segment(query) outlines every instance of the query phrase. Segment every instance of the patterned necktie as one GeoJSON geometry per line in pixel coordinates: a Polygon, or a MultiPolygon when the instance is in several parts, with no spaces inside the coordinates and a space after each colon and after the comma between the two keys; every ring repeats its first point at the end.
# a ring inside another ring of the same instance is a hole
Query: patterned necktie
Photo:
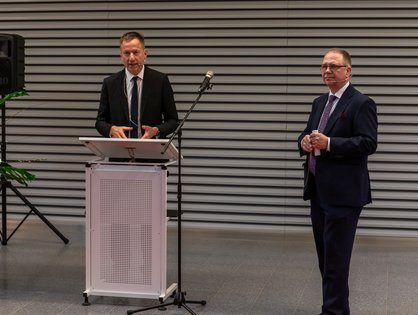
{"type": "Polygon", "coordinates": [[[322,116],[319,124],[318,129],[319,132],[323,132],[329,119],[332,107],[334,102],[337,98],[335,95],[330,95],[328,99],[328,101],[327,105],[326,105],[322,116]]]}
{"type": "Polygon", "coordinates": [[[132,78],[133,85],[132,89],[131,102],[131,112],[130,119],[131,127],[133,128],[130,132],[130,138],[138,138],[138,89],[137,82],[138,76],[137,78],[136,76],[132,78]]]}
{"type": "MultiPolygon", "coordinates": [[[[324,110],[318,127],[318,131],[322,133],[324,130],[329,119],[332,107],[334,102],[337,98],[335,95],[330,95],[327,103],[324,110]]],[[[310,172],[314,175],[315,175],[316,162],[316,158],[313,150],[309,155],[308,164],[310,172]]]]}

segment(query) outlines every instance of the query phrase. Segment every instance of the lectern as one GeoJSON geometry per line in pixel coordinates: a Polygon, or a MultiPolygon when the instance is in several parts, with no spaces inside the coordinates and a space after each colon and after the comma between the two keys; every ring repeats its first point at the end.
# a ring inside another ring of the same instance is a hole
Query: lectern
{"type": "Polygon", "coordinates": [[[176,282],[167,287],[167,240],[167,165],[174,163],[179,159],[177,149],[171,144],[163,154],[162,149],[169,140],[155,140],[104,138],[79,138],[99,159],[86,163],[86,289],[83,294],[84,298],[84,305],[89,305],[88,297],[91,295],[159,299],[161,303],[177,289],[176,282]]]}

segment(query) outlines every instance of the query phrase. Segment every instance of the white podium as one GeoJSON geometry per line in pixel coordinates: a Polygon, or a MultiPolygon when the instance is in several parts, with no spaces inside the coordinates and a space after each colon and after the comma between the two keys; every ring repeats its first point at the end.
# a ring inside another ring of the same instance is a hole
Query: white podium
{"type": "Polygon", "coordinates": [[[163,155],[161,153],[168,140],[115,139],[111,138],[80,138],[79,140],[100,158],[86,164],[86,289],[83,294],[85,300],[84,305],[89,305],[88,296],[92,295],[158,299],[162,302],[178,288],[175,283],[167,287],[167,243],[166,239],[167,223],[167,173],[166,166],[177,161],[178,156],[176,148],[171,144],[163,155]]]}

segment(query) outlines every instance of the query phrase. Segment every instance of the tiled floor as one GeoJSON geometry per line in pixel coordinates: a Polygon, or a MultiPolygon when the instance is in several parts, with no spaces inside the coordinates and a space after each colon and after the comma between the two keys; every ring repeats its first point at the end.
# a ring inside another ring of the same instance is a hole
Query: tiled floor
{"type": "MultiPolygon", "coordinates": [[[[237,230],[214,230],[191,228],[183,228],[182,290],[187,292],[186,300],[207,300],[206,306],[187,304],[195,313],[204,315],[249,314],[315,315],[319,313],[321,297],[320,280],[311,233],[260,232],[237,230]]],[[[84,224],[80,222],[59,222],[54,224],[71,242],[66,245],[41,221],[35,219],[27,221],[5,246],[0,246],[0,315],[12,315],[37,314],[41,315],[114,314],[124,314],[130,310],[157,304],[154,300],[90,296],[91,306],[82,306],[83,299],[82,294],[85,289],[85,249],[84,224]]],[[[418,239],[360,236],[356,240],[351,272],[351,303],[352,315],[403,315],[418,314],[418,239]]],[[[177,231],[175,225],[169,228],[169,254],[168,283],[177,282],[177,231]]],[[[170,305],[166,311],[152,310],[138,314],[159,314],[163,315],[189,314],[185,308],[170,305]]]]}

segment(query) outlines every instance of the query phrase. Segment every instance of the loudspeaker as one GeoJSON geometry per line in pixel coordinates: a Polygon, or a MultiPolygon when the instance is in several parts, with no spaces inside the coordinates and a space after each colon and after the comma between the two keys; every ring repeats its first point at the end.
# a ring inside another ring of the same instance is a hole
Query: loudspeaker
{"type": "Polygon", "coordinates": [[[25,68],[25,64],[24,57],[25,59],[24,46],[24,38],[19,35],[13,34],[0,34],[0,95],[4,95],[23,88],[25,84],[24,76],[25,68]]]}

